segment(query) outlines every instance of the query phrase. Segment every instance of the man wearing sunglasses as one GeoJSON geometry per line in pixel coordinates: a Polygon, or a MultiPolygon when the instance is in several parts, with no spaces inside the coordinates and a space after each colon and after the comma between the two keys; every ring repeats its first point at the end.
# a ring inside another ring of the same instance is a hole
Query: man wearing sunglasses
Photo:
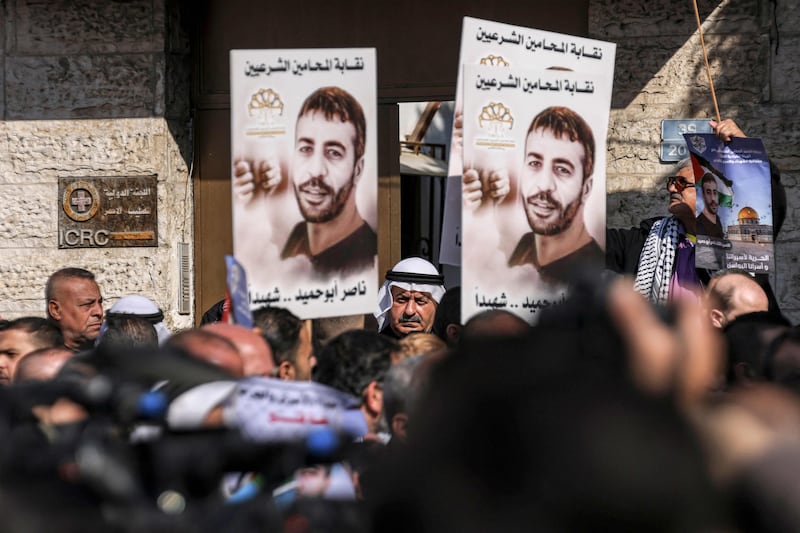
{"type": "Polygon", "coordinates": [[[617,272],[636,275],[635,289],[655,303],[665,303],[681,294],[699,294],[701,284],[694,267],[695,259],[693,241],[696,229],[695,208],[696,192],[690,159],[685,159],[677,164],[665,181],[669,197],[668,210],[672,216],[651,218],[642,222],[639,228],[623,229],[608,229],[607,234],[607,251],[606,258],[607,268],[617,272]]]}
{"type": "MultiPolygon", "coordinates": [[[[701,281],[708,281],[709,273],[704,270],[696,270],[694,244],[697,231],[697,220],[695,216],[696,190],[690,159],[678,163],[664,182],[670,195],[668,209],[671,216],[650,218],[642,222],[639,228],[607,230],[606,268],[611,271],[635,275],[635,288],[652,302],[662,304],[685,297],[697,299],[702,288],[701,281]]],[[[775,234],[779,231],[786,214],[786,198],[777,167],[771,164],[773,210],[775,234]]],[[[710,121],[713,130],[723,141],[728,142],[734,137],[746,136],[733,120],[727,119],[720,122],[710,121]]],[[[766,292],[770,295],[771,307],[778,308],[771,289],[766,292]]],[[[762,287],[769,288],[767,280],[763,280],[762,287]]]]}

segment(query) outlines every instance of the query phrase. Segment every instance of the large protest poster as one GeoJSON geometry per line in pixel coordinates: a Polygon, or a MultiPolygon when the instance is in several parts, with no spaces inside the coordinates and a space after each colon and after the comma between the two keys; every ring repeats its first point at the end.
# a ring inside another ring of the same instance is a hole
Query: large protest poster
{"type": "Polygon", "coordinates": [[[770,170],[768,157],[762,141],[757,138],[735,137],[727,144],[714,134],[684,134],[691,157],[697,192],[696,211],[697,222],[696,267],[716,270],[724,268],[737,268],[753,273],[767,274],[774,271],[774,253],[770,170]]]}
{"type": "Polygon", "coordinates": [[[612,87],[616,45],[612,43],[512,25],[464,16],[463,22],[455,105],[455,116],[448,170],[448,176],[462,175],[462,146],[459,126],[462,122],[464,77],[463,66],[470,65],[535,69],[554,69],[607,75],[603,79],[604,87],[597,88],[604,93],[610,92],[612,87]]]}
{"type": "MultiPolygon", "coordinates": [[[[462,176],[464,167],[462,142],[463,138],[464,78],[463,67],[467,65],[479,65],[504,68],[554,69],[603,75],[599,81],[604,86],[596,88],[603,94],[610,94],[612,90],[616,45],[612,43],[464,16],[463,21],[456,91],[455,112],[448,164],[448,176],[462,176]]],[[[455,234],[456,230],[451,228],[460,224],[459,211],[452,209],[445,213],[443,233],[455,234]]],[[[449,258],[452,251],[446,250],[449,258]]]]}
{"type": "Polygon", "coordinates": [[[597,272],[604,268],[606,139],[611,95],[610,85],[603,75],[554,70],[504,69],[467,65],[464,69],[464,168],[461,236],[462,248],[462,321],[485,309],[507,309],[534,324],[539,310],[565,299],[569,281],[589,270],[597,272]]]}
{"type": "Polygon", "coordinates": [[[377,140],[376,54],[374,49],[277,49],[273,50],[234,50],[230,52],[233,216],[234,255],[248,273],[250,305],[254,308],[265,305],[285,307],[304,319],[372,312],[377,298],[377,140]]]}

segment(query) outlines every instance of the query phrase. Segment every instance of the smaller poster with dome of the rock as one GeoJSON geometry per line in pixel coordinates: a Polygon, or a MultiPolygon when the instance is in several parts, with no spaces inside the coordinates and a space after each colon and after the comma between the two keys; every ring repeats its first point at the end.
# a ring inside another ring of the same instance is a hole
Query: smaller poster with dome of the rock
{"type": "Polygon", "coordinates": [[[774,244],[770,171],[768,156],[761,139],[736,137],[726,144],[714,134],[684,134],[690,154],[696,185],[696,267],[715,270],[729,268],[742,269],[754,274],[771,274],[774,269],[774,244]]]}

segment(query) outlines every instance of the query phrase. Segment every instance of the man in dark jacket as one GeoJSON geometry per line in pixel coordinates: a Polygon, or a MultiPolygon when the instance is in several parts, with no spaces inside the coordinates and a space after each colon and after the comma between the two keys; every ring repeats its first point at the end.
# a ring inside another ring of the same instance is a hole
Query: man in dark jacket
{"type": "MultiPolygon", "coordinates": [[[[674,174],[667,178],[667,188],[670,193],[669,217],[655,217],[644,220],[638,228],[622,229],[608,229],[606,241],[606,268],[614,272],[635,275],[635,288],[655,303],[662,304],[681,295],[698,290],[711,276],[706,269],[694,269],[694,236],[696,232],[695,204],[696,190],[690,160],[686,159],[676,166],[674,174]]],[[[777,236],[786,214],[786,196],[777,167],[770,161],[774,236],[777,236]]],[[[732,119],[727,119],[720,122],[710,121],[713,130],[723,141],[728,142],[734,137],[747,137],[732,119]]],[[[756,279],[770,298],[770,310],[778,311],[778,304],[766,275],[758,274],[756,279]]]]}

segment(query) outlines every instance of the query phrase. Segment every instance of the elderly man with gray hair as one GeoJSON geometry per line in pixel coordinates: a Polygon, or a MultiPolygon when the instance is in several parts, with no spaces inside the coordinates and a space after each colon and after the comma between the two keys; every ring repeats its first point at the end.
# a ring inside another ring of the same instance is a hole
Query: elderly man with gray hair
{"type": "Polygon", "coordinates": [[[381,334],[398,339],[415,332],[431,332],[435,314],[438,304],[445,292],[443,277],[432,263],[419,257],[410,257],[402,260],[386,273],[386,280],[380,289],[378,295],[378,308],[374,314],[378,323],[378,329],[381,334]]]}
{"type": "MultiPolygon", "coordinates": [[[[606,247],[606,269],[635,276],[634,288],[654,304],[662,304],[683,298],[699,300],[703,284],[708,282],[710,274],[706,269],[695,269],[695,247],[697,229],[696,208],[696,185],[690,159],[680,161],[666,180],[666,187],[669,194],[669,216],[651,218],[643,221],[638,228],[607,230],[606,247]]],[[[772,204],[774,235],[778,234],[786,213],[786,196],[777,167],[770,162],[772,193],[772,204]]],[[[718,137],[725,142],[729,142],[735,137],[747,137],[733,120],[727,119],[720,122],[710,121],[711,126],[718,137]]],[[[767,294],[770,300],[770,310],[779,310],[767,276],[757,275],[755,279],[767,294]]]]}
{"type": "Polygon", "coordinates": [[[623,229],[608,229],[607,234],[607,267],[615,271],[635,275],[635,289],[655,304],[660,304],[693,294],[699,297],[702,286],[695,269],[695,251],[694,247],[696,227],[695,210],[696,196],[695,181],[690,159],[685,159],[676,165],[674,172],[666,178],[666,187],[669,194],[669,217],[655,217],[643,221],[639,228],[623,229]]]}

